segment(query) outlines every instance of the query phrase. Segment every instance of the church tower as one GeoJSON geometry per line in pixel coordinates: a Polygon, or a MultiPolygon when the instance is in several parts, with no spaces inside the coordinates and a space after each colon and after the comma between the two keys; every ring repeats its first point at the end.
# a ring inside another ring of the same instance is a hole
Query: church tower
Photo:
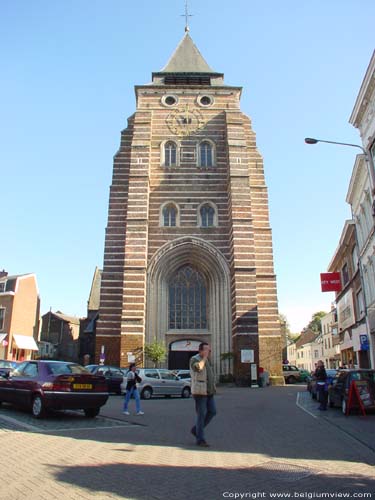
{"type": "Polygon", "coordinates": [[[106,232],[99,318],[96,336],[96,359],[104,350],[106,363],[126,366],[133,355],[141,367],[149,364],[143,356],[144,345],[156,339],[164,343],[168,351],[165,368],[187,368],[190,356],[196,353],[199,342],[208,341],[212,346],[212,358],[217,375],[233,372],[238,379],[249,377],[249,364],[241,362],[241,350],[253,350],[255,363],[275,375],[281,375],[281,343],[267,191],[264,175],[262,158],[258,151],[250,119],[240,111],[241,87],[225,86],[223,76],[209,67],[187,32],[165,67],[152,75],[152,83],[136,86],[136,112],[128,119],[128,127],[122,132],[120,149],[115,155],[106,232]],[[233,352],[233,360],[224,359],[233,352]]]}

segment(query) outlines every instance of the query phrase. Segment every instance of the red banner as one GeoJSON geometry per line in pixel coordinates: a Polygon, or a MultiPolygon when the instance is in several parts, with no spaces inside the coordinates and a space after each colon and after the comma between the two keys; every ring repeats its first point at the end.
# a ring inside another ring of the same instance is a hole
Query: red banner
{"type": "Polygon", "coordinates": [[[328,292],[333,291],[337,292],[341,291],[342,287],[341,282],[341,276],[339,272],[334,272],[330,273],[322,273],[320,274],[321,282],[321,288],[322,292],[328,292]]]}

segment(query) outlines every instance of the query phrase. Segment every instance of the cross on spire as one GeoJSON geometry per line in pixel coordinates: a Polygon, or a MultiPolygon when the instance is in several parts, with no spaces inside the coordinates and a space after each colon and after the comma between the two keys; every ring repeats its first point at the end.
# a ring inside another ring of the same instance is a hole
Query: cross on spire
{"type": "Polygon", "coordinates": [[[188,0],[185,0],[185,13],[180,16],[185,17],[185,32],[189,32],[190,31],[189,24],[189,17],[193,17],[192,15],[188,13],[188,0]]]}

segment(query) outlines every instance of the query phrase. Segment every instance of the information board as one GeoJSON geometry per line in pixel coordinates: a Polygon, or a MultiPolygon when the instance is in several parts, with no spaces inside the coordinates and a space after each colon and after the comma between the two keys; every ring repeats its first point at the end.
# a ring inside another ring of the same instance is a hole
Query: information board
{"type": "Polygon", "coordinates": [[[254,361],[254,350],[250,350],[242,349],[241,352],[241,362],[244,363],[253,363],[254,361]]]}

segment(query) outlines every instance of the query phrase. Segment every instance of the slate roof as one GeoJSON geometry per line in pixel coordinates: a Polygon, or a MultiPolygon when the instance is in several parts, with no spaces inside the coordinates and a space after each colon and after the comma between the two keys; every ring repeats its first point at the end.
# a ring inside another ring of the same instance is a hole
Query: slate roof
{"type": "Polygon", "coordinates": [[[97,267],[96,266],[93,278],[92,284],[88,301],[88,310],[99,310],[100,300],[100,292],[101,282],[102,270],[97,267]]]}
{"type": "Polygon", "coordinates": [[[188,33],[186,33],[169,60],[165,67],[159,73],[194,73],[217,74],[207,63],[201,54],[188,33]]]}
{"type": "Polygon", "coordinates": [[[310,343],[315,341],[319,335],[319,334],[315,332],[309,329],[302,332],[300,337],[297,341],[296,343],[296,347],[299,348],[306,344],[310,343]]]}

